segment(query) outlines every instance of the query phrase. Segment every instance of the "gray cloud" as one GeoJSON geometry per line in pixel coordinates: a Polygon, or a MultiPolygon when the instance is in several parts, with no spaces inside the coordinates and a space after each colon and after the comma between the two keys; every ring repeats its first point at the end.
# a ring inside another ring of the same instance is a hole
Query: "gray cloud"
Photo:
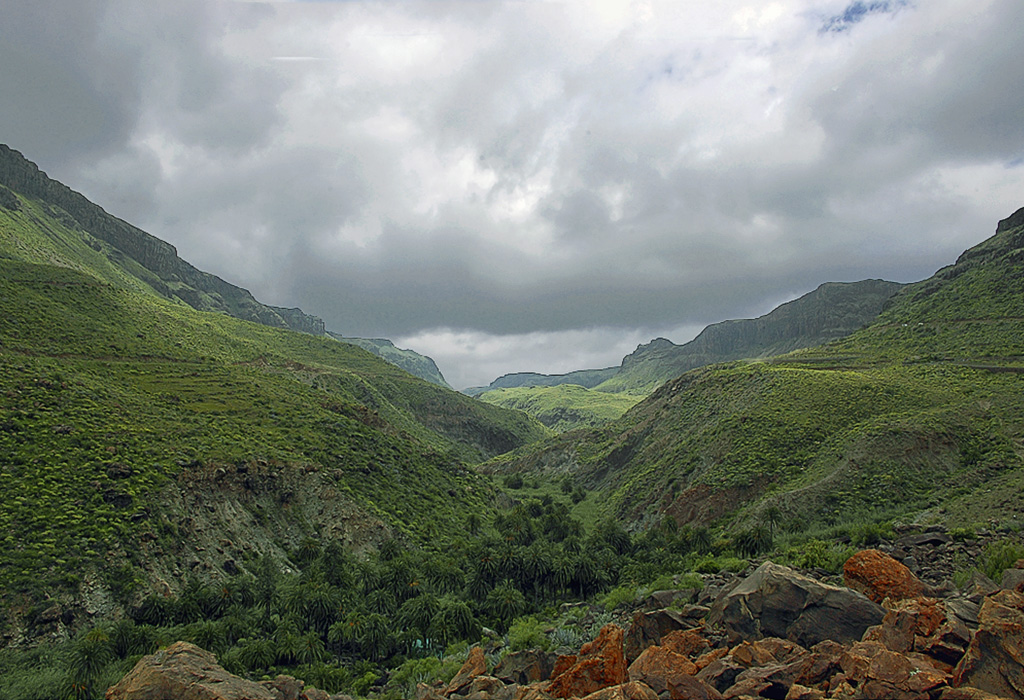
{"type": "Polygon", "coordinates": [[[591,5],[506,2],[405,3],[61,2],[14,3],[0,30],[0,127],[4,140],[113,212],[170,241],[194,264],[249,288],[265,302],[301,306],[344,334],[392,337],[436,356],[444,373],[478,384],[512,370],[556,371],[610,364],[654,335],[684,334],[716,320],[757,315],[826,281],[881,277],[909,282],[924,277],[982,238],[1021,203],[1024,68],[1016,56],[1021,27],[1016,0],[852,3],[841,0],[786,0],[768,5],[732,0],[715,3],[610,2],[591,5]]]}

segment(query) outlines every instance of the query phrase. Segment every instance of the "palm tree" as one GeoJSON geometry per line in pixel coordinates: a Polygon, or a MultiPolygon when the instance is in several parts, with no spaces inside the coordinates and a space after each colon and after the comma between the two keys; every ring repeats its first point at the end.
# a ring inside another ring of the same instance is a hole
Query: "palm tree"
{"type": "Polygon", "coordinates": [[[495,621],[497,630],[503,633],[507,630],[512,621],[526,610],[525,596],[507,579],[490,592],[487,596],[485,606],[495,621]]]}
{"type": "Polygon", "coordinates": [[[95,685],[102,671],[115,657],[113,646],[107,632],[100,628],[93,628],[81,636],[72,646],[70,664],[70,681],[71,693],[74,698],[92,698],[98,689],[95,685]]]}
{"type": "Polygon", "coordinates": [[[310,631],[300,637],[298,647],[297,660],[302,664],[309,666],[320,663],[326,658],[326,650],[323,641],[319,635],[314,632],[310,631]]]}
{"type": "Polygon", "coordinates": [[[480,637],[480,626],[467,603],[452,597],[447,597],[441,601],[440,609],[431,624],[437,639],[442,647],[446,647],[455,641],[464,640],[470,641],[480,637]]]}
{"type": "Polygon", "coordinates": [[[429,646],[429,635],[432,621],[441,608],[436,596],[430,593],[424,593],[404,602],[398,612],[397,618],[400,625],[404,627],[416,630],[425,647],[429,646]]]}

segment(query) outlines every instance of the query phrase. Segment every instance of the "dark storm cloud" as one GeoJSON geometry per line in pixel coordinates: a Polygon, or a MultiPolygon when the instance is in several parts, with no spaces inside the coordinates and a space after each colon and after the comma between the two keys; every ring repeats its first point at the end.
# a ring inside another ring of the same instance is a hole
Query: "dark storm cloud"
{"type": "Polygon", "coordinates": [[[34,159],[57,165],[82,157],[93,156],[123,146],[135,124],[140,103],[139,55],[129,47],[107,45],[103,40],[100,26],[107,12],[107,3],[90,0],[79,2],[33,2],[26,0],[15,0],[4,4],[0,26],[0,128],[4,141],[34,159]]]}
{"type": "Polygon", "coordinates": [[[903,281],[922,279],[988,234],[996,220],[1018,207],[1024,154],[1024,64],[1017,60],[1021,22],[1017,0],[852,3],[847,0],[551,3],[487,2],[405,3],[63,2],[12,3],[0,27],[0,124],[4,140],[113,212],[172,242],[189,261],[243,286],[268,303],[301,306],[344,334],[393,337],[432,355],[455,384],[489,382],[499,361],[510,370],[560,371],[610,363],[657,334],[682,342],[708,322],[755,315],[826,282],[881,277],[903,281]]]}

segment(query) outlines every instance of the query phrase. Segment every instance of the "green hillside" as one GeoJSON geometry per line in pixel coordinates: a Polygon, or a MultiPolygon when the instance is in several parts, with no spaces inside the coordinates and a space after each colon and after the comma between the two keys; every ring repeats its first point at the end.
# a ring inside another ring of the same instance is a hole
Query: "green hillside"
{"type": "Polygon", "coordinates": [[[467,465],[538,439],[547,432],[536,421],[425,382],[353,345],[194,309],[157,293],[120,255],[60,209],[4,189],[0,210],[0,460],[5,488],[0,508],[0,604],[11,613],[44,597],[64,596],[69,609],[81,609],[89,595],[129,595],[162,579],[175,590],[183,583],[184,566],[192,559],[194,573],[223,574],[267,552],[285,561],[304,538],[335,539],[354,549],[373,547],[394,536],[412,542],[440,542],[456,534],[441,524],[492,508],[493,491],[467,465]]]}
{"type": "Polygon", "coordinates": [[[572,384],[562,384],[550,387],[536,386],[490,390],[480,395],[479,400],[506,408],[520,410],[536,418],[544,425],[558,432],[587,427],[596,427],[619,417],[639,401],[641,397],[637,396],[596,391],[572,384]]]}
{"type": "Polygon", "coordinates": [[[838,342],[764,361],[723,364],[692,371],[662,386],[618,421],[597,430],[553,438],[487,464],[489,471],[564,474],[592,489],[603,510],[637,526],[652,523],[666,513],[681,523],[754,522],[770,507],[793,528],[860,521],[920,517],[959,524],[1008,519],[1023,511],[1021,441],[1024,417],[1024,209],[1001,223],[995,236],[963,254],[957,264],[901,291],[875,324],[838,342]]]}
{"type": "Polygon", "coordinates": [[[559,375],[547,375],[525,372],[503,375],[486,387],[464,390],[468,394],[478,396],[492,403],[522,410],[561,432],[579,427],[593,427],[619,417],[640,399],[649,395],[665,382],[695,368],[733,360],[745,360],[770,357],[802,348],[811,347],[844,337],[872,322],[891,298],[904,285],[880,280],[865,280],[853,283],[828,283],[755,319],[730,320],[708,326],[692,341],[678,345],[664,338],[653,339],[622,359],[621,366],[597,370],[581,370],[559,375]],[[568,390],[533,394],[525,390],[531,387],[555,387],[563,385],[577,385],[593,391],[568,390]]]}
{"type": "Polygon", "coordinates": [[[328,332],[329,336],[337,340],[358,346],[397,366],[413,375],[444,388],[452,388],[444,378],[433,359],[410,350],[397,348],[391,340],[382,339],[349,338],[333,332],[328,332]]]}

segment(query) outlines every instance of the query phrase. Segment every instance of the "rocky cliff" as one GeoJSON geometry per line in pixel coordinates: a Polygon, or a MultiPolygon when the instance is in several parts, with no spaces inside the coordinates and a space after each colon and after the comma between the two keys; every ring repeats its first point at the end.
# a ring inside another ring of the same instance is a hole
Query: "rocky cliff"
{"type": "Polygon", "coordinates": [[[654,386],[698,367],[731,360],[774,356],[802,348],[811,347],[844,337],[871,323],[883,309],[890,298],[904,286],[898,283],[875,279],[851,283],[825,283],[812,292],[778,307],[766,315],[753,319],[730,320],[708,326],[693,340],[682,345],[677,345],[663,338],[656,339],[625,357],[615,378],[599,389],[630,390],[645,386],[654,386]]]}
{"type": "Polygon", "coordinates": [[[49,177],[19,152],[0,143],[0,187],[4,188],[0,203],[8,209],[19,205],[11,191],[45,204],[53,215],[68,227],[86,232],[102,244],[112,262],[143,281],[162,297],[179,299],[197,310],[219,312],[274,327],[285,328],[321,336],[325,331],[323,319],[303,313],[300,309],[286,309],[265,305],[256,300],[249,291],[231,284],[216,276],[199,270],[179,257],[173,246],[113,216],[75,191],[49,177]]]}

